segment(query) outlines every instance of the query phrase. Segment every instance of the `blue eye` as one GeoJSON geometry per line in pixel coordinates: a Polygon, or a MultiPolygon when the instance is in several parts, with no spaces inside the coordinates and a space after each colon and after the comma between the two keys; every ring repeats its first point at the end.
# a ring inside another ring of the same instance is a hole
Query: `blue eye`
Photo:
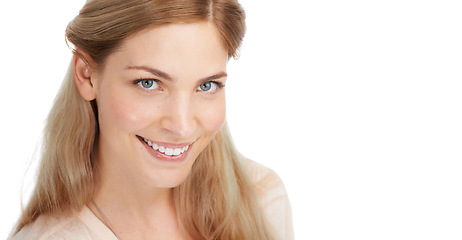
{"type": "Polygon", "coordinates": [[[207,81],[209,82],[205,82],[201,84],[200,84],[197,90],[200,91],[208,92],[212,92],[217,90],[217,88],[221,88],[225,86],[221,83],[212,81],[207,81]]]}
{"type": "Polygon", "coordinates": [[[213,86],[211,82],[204,82],[206,83],[202,83],[199,87],[200,90],[205,91],[210,91],[208,90],[212,89],[213,86]]]}
{"type": "Polygon", "coordinates": [[[157,82],[153,79],[141,79],[143,80],[139,80],[137,84],[141,87],[148,90],[153,90],[157,88],[158,88],[158,86],[157,82]]]}

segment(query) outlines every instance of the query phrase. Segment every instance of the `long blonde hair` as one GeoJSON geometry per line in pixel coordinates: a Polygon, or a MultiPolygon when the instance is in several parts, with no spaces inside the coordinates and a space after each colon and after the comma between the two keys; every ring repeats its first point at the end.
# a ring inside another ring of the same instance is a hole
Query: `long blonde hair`
{"type": "MultiPolygon", "coordinates": [[[[98,116],[95,102],[85,101],[80,95],[74,82],[73,75],[74,70],[71,64],[59,93],[49,114],[43,137],[42,154],[37,182],[31,198],[20,219],[16,231],[17,233],[25,226],[32,223],[41,215],[63,216],[77,212],[91,199],[94,189],[94,173],[97,162],[93,155],[98,143],[98,116]]],[[[187,179],[179,186],[174,189],[175,203],[179,218],[180,226],[194,239],[273,239],[258,203],[254,189],[245,169],[241,164],[241,157],[234,147],[226,124],[198,157],[187,179]]],[[[245,33],[245,14],[237,0],[89,0],[77,16],[66,28],[66,39],[77,56],[81,50],[89,55],[93,63],[100,67],[104,65],[105,58],[117,49],[126,37],[146,27],[178,22],[209,21],[215,24],[228,51],[230,57],[238,56],[238,50],[245,33]]]]}

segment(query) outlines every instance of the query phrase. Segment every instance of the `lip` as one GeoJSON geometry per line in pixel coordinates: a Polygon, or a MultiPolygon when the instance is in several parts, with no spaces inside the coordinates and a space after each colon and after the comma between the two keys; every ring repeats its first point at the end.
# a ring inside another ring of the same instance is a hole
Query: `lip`
{"type": "Polygon", "coordinates": [[[158,151],[159,150],[155,150],[145,142],[141,136],[137,135],[138,139],[147,150],[155,159],[165,162],[182,162],[186,159],[189,154],[189,151],[194,143],[195,142],[188,143],[172,144],[174,143],[159,142],[153,141],[149,139],[145,138],[155,144],[169,148],[182,148],[188,146],[190,147],[184,152],[178,155],[167,155],[158,151]]]}

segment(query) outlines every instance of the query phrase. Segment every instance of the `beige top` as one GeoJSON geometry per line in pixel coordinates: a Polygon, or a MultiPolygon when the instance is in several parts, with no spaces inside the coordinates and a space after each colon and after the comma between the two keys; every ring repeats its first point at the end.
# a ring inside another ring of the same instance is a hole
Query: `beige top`
{"type": "MultiPolygon", "coordinates": [[[[86,205],[78,214],[67,218],[54,218],[45,216],[41,216],[32,224],[25,227],[17,234],[11,240],[95,240],[118,240],[110,229],[105,226],[86,205]]],[[[256,185],[260,203],[272,227],[279,236],[279,239],[294,240],[292,222],[291,209],[285,188],[281,180],[274,171],[262,165],[252,161],[248,161],[248,164],[251,176],[256,185]]]]}

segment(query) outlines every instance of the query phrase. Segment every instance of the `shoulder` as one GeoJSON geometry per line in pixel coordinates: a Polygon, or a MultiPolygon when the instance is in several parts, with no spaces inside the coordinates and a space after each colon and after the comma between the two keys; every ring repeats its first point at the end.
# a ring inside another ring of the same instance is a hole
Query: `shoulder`
{"type": "Polygon", "coordinates": [[[247,166],[250,178],[254,185],[257,193],[258,200],[270,224],[278,233],[283,239],[293,239],[293,232],[292,215],[290,203],[284,184],[280,177],[271,169],[257,162],[248,159],[244,161],[246,166],[247,166]]]}
{"type": "Polygon", "coordinates": [[[281,193],[285,193],[284,185],[282,181],[275,171],[261,164],[249,159],[244,159],[246,165],[252,181],[257,189],[257,193],[260,195],[262,194],[267,195],[268,191],[274,192],[275,191],[281,193]]]}
{"type": "Polygon", "coordinates": [[[247,167],[250,177],[250,178],[254,185],[260,202],[264,208],[269,205],[277,203],[280,204],[288,205],[289,201],[285,187],[280,177],[271,169],[261,164],[246,158],[245,163],[247,167]]]}
{"type": "Polygon", "coordinates": [[[56,218],[51,216],[41,215],[37,220],[21,229],[18,233],[11,238],[11,240],[66,240],[89,239],[95,239],[78,217],[78,214],[68,217],[56,218]]]}

